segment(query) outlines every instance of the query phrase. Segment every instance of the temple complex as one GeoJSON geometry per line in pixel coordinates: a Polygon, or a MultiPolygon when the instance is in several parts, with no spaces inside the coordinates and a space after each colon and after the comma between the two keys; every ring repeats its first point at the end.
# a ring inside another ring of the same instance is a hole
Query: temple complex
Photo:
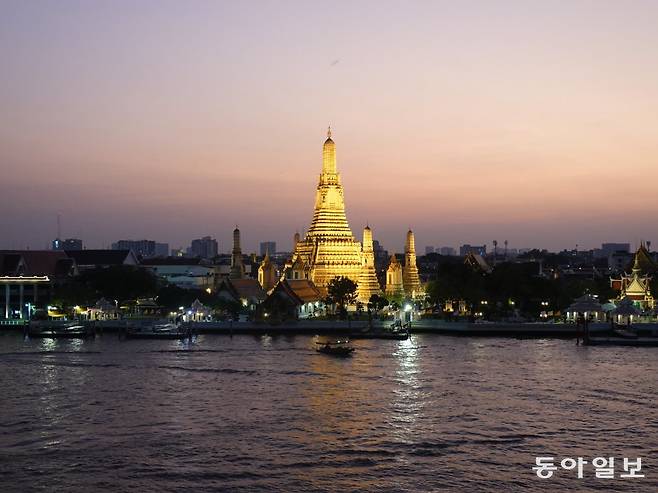
{"type": "MultiPolygon", "coordinates": [[[[314,211],[311,224],[303,238],[297,232],[294,237],[292,257],[286,262],[281,279],[290,281],[303,280],[311,281],[325,297],[327,293],[327,287],[330,281],[337,277],[344,276],[357,283],[358,300],[366,304],[374,294],[382,294],[382,288],[377,277],[373,244],[373,235],[370,226],[365,226],[363,233],[363,243],[358,242],[350,229],[345,212],[344,193],[336,162],[336,147],[329,128],[326,139],[323,145],[322,167],[316,191],[314,211]]],[[[422,296],[423,292],[416,263],[415,242],[413,232],[409,231],[406,239],[404,269],[393,254],[386,276],[386,295],[398,298],[404,297],[417,298],[422,296]]]]}
{"type": "Polygon", "coordinates": [[[658,268],[652,259],[644,243],[642,242],[634,257],[631,274],[624,273],[618,278],[610,278],[611,287],[619,291],[619,295],[615,301],[620,301],[626,298],[632,300],[637,307],[643,310],[653,309],[655,306],[655,300],[650,291],[650,287],[649,283],[652,278],[651,274],[658,272],[658,268]]]}
{"type": "Polygon", "coordinates": [[[313,218],[305,237],[296,241],[291,265],[292,275],[286,274],[287,279],[294,278],[296,273],[301,279],[305,272],[323,294],[326,293],[328,282],[339,276],[344,276],[358,282],[363,264],[361,245],[355,238],[346,219],[343,189],[336,162],[336,148],[329,129],[323,148],[323,164],[317,187],[313,218]]]}
{"type": "Polygon", "coordinates": [[[407,233],[405,248],[405,264],[403,270],[403,284],[405,295],[411,298],[418,298],[422,296],[423,292],[420,281],[418,270],[416,263],[415,240],[413,232],[410,229],[407,233]]]}
{"type": "Polygon", "coordinates": [[[378,280],[375,268],[372,231],[367,225],[363,232],[363,244],[362,249],[363,263],[358,281],[358,300],[364,303],[368,303],[372,295],[382,295],[381,287],[378,280]]]}

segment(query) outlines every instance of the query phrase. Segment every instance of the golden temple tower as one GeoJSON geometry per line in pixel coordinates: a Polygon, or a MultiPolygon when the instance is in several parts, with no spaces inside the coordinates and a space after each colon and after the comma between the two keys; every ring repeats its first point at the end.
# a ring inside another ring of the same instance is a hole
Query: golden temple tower
{"type": "Polygon", "coordinates": [[[230,271],[229,278],[234,279],[243,279],[245,270],[243,262],[241,249],[240,244],[240,231],[236,225],[236,227],[233,232],[233,247],[231,261],[231,267],[230,271]]]}
{"type": "Polygon", "coordinates": [[[388,298],[395,298],[404,296],[403,277],[402,268],[395,255],[396,254],[392,254],[386,275],[386,282],[385,293],[388,298]]]}
{"type": "Polygon", "coordinates": [[[371,229],[367,225],[363,232],[363,244],[362,248],[363,262],[358,282],[358,300],[364,303],[368,303],[373,294],[381,295],[381,287],[377,278],[374,262],[373,237],[371,229]]]}
{"type": "Polygon", "coordinates": [[[423,293],[419,277],[418,269],[416,263],[415,240],[413,232],[410,229],[407,234],[405,249],[405,263],[403,271],[403,284],[405,293],[408,297],[415,298],[421,297],[423,293]]]}
{"type": "Polygon", "coordinates": [[[343,189],[337,168],[335,143],[331,138],[331,128],[329,128],[323,147],[323,164],[317,188],[313,218],[305,237],[296,243],[293,256],[293,263],[299,257],[310,270],[310,278],[325,295],[327,284],[336,276],[345,276],[358,283],[363,263],[360,244],[354,237],[346,219],[343,189]]]}
{"type": "Polygon", "coordinates": [[[270,259],[269,255],[269,251],[267,251],[265,256],[259,267],[258,272],[258,280],[260,284],[264,291],[268,292],[275,286],[278,281],[276,273],[276,266],[270,259]]]}

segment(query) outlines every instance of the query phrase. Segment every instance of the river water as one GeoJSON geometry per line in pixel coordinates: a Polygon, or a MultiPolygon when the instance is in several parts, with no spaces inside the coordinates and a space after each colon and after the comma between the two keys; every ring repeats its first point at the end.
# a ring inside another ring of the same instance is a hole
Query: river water
{"type": "Polygon", "coordinates": [[[658,491],[658,349],[578,347],[570,340],[471,339],[419,334],[408,341],[356,340],[354,357],[342,360],[315,352],[315,337],[200,336],[194,341],[122,341],[110,333],[89,341],[25,340],[17,334],[0,334],[0,491],[140,491],[470,491],[658,491]],[[533,470],[536,455],[569,458],[616,457],[615,479],[597,479],[590,464],[585,465],[583,479],[577,479],[575,470],[558,469],[550,479],[539,479],[533,470]],[[644,478],[621,479],[623,457],[642,458],[644,478]]]}

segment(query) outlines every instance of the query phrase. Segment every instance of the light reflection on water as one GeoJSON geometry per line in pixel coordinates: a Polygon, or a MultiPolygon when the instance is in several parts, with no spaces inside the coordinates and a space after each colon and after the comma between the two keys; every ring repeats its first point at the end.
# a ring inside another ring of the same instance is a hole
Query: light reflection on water
{"type": "Polygon", "coordinates": [[[547,483],[538,482],[531,469],[536,455],[585,456],[611,455],[644,456],[649,477],[645,481],[604,483],[586,479],[577,484],[567,473],[556,476],[549,489],[571,488],[628,491],[656,491],[655,456],[658,446],[658,414],[655,408],[657,355],[653,349],[575,347],[573,341],[480,339],[416,336],[406,341],[353,341],[357,350],[352,358],[335,358],[315,352],[317,337],[198,337],[191,341],[121,341],[109,333],[98,339],[84,341],[26,340],[18,336],[0,336],[0,373],[3,385],[2,413],[4,432],[0,437],[0,491],[39,489],[57,488],[67,491],[126,490],[169,491],[206,489],[301,491],[373,490],[408,491],[448,490],[460,487],[472,491],[547,491],[547,483]]]}

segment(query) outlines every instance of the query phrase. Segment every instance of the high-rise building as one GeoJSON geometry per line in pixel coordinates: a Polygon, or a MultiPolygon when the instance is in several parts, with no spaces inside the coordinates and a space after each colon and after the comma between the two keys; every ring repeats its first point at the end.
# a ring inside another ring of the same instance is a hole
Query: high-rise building
{"type": "Polygon", "coordinates": [[[435,253],[435,247],[433,246],[426,246],[425,248],[425,252],[426,256],[428,254],[435,253]]]}
{"type": "Polygon", "coordinates": [[[456,256],[456,252],[455,248],[451,247],[442,247],[439,249],[439,253],[444,256],[456,256]]]}
{"type": "Polygon", "coordinates": [[[158,257],[167,257],[169,254],[169,244],[167,243],[162,243],[156,242],[155,247],[155,256],[158,257]]]}
{"type": "Polygon", "coordinates": [[[132,250],[134,254],[143,258],[150,258],[160,256],[167,256],[169,249],[169,245],[165,243],[158,243],[152,240],[120,240],[112,244],[112,250],[132,250]]]}
{"type": "Polygon", "coordinates": [[[601,247],[601,257],[608,258],[611,254],[619,252],[628,253],[630,252],[630,243],[603,243],[601,247]]]}
{"type": "Polygon", "coordinates": [[[205,237],[197,239],[192,240],[191,245],[188,250],[188,254],[192,257],[197,257],[207,259],[211,259],[217,256],[219,248],[217,241],[209,236],[205,236],[205,237]]]}
{"type": "Polygon", "coordinates": [[[52,245],[52,250],[83,250],[83,243],[81,239],[70,238],[63,240],[57,239],[53,240],[52,245]]]}
{"type": "Polygon", "coordinates": [[[274,241],[268,241],[264,242],[260,242],[260,255],[264,257],[267,253],[272,254],[272,255],[276,253],[276,242],[274,241]]]}
{"type": "Polygon", "coordinates": [[[470,253],[482,256],[482,257],[486,256],[486,245],[480,245],[482,246],[475,245],[465,244],[460,247],[460,256],[465,256],[470,253]]]}

